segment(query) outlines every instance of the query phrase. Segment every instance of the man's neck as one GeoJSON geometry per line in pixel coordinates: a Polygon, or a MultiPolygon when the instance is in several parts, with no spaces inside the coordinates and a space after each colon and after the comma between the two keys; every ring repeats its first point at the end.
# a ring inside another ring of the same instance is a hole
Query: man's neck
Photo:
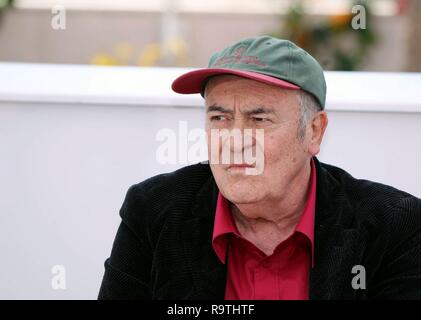
{"type": "Polygon", "coordinates": [[[241,235],[253,243],[263,251],[269,253],[281,242],[290,236],[293,232],[304,210],[307,198],[307,194],[309,186],[311,170],[310,162],[290,184],[288,190],[278,199],[271,201],[263,201],[258,203],[246,204],[235,204],[231,203],[231,211],[237,227],[241,235]]]}

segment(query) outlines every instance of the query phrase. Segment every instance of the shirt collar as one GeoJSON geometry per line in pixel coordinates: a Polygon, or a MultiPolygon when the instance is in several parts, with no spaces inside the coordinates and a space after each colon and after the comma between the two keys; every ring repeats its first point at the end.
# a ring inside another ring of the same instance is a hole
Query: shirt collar
{"type": "MultiPolygon", "coordinates": [[[[212,241],[212,245],[215,252],[221,262],[225,264],[226,247],[228,239],[222,235],[232,234],[238,237],[241,237],[233,219],[229,205],[229,201],[219,192],[218,194],[215,217],[212,241]]],[[[314,228],[315,214],[316,192],[316,171],[313,157],[311,160],[311,171],[306,203],[302,214],[299,221],[296,226],[295,231],[305,235],[307,239],[311,242],[311,252],[312,266],[314,269],[314,228]]]]}

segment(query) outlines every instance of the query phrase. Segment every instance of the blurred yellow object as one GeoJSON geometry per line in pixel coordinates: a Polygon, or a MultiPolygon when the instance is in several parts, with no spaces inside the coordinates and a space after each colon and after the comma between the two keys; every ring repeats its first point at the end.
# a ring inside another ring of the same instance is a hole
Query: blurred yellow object
{"type": "Polygon", "coordinates": [[[128,65],[134,53],[134,49],[132,45],[126,42],[124,42],[116,45],[113,50],[117,59],[121,61],[119,62],[124,65],[128,65]]]}
{"type": "Polygon", "coordinates": [[[109,66],[114,66],[121,65],[118,60],[111,56],[103,53],[98,53],[92,58],[91,63],[96,65],[109,66]]]}
{"type": "Polygon", "coordinates": [[[168,48],[171,54],[175,56],[176,65],[178,66],[182,66],[186,65],[187,59],[187,46],[184,40],[180,38],[172,38],[168,43],[168,48]]]}
{"type": "Polygon", "coordinates": [[[146,67],[162,65],[169,66],[186,66],[188,63],[187,59],[188,55],[187,45],[183,39],[179,38],[172,38],[162,45],[158,43],[150,43],[145,47],[136,60],[133,46],[129,43],[123,42],[116,45],[113,49],[112,54],[100,53],[95,54],[91,61],[92,64],[99,65],[112,66],[133,65],[134,62],[136,65],[146,67]]]}
{"type": "Polygon", "coordinates": [[[155,43],[150,43],[152,44],[148,44],[139,57],[137,63],[140,66],[154,66],[158,62],[161,57],[161,49],[159,44],[155,43]]]}

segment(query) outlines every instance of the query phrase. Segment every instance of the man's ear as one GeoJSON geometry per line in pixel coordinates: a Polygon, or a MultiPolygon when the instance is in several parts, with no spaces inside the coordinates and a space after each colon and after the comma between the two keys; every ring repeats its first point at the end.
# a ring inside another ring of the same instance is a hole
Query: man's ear
{"type": "Polygon", "coordinates": [[[310,135],[308,147],[308,152],[313,156],[318,155],[324,134],[324,133],[328,124],[328,117],[326,111],[319,111],[314,115],[312,120],[310,123],[310,135]]]}

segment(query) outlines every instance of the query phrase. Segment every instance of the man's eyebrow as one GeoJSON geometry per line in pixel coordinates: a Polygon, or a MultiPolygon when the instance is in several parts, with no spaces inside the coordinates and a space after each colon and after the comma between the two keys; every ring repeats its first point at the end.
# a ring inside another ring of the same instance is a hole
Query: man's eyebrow
{"type": "Polygon", "coordinates": [[[246,111],[243,113],[249,116],[251,115],[262,114],[266,113],[267,114],[274,114],[275,112],[274,110],[269,108],[263,107],[258,107],[251,110],[246,111]]]}
{"type": "MultiPolygon", "coordinates": [[[[275,113],[273,109],[268,108],[264,107],[256,107],[256,108],[249,110],[243,112],[243,114],[247,115],[247,116],[259,114],[273,114],[275,113]]],[[[207,108],[207,113],[212,112],[231,113],[232,115],[233,111],[230,109],[228,109],[221,106],[216,105],[212,105],[208,107],[207,108]]]]}
{"type": "Polygon", "coordinates": [[[216,105],[212,105],[207,107],[207,113],[212,112],[230,113],[234,112],[233,111],[229,109],[225,108],[221,106],[216,105]]]}

